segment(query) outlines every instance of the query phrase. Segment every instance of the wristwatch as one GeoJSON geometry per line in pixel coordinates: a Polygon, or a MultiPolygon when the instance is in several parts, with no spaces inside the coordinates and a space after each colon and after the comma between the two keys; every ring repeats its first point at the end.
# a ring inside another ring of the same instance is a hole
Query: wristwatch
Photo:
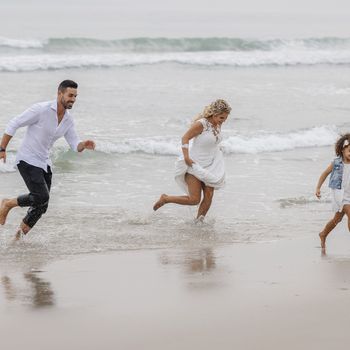
{"type": "Polygon", "coordinates": [[[6,149],[1,147],[0,148],[0,154],[2,152],[6,152],[6,149]]]}

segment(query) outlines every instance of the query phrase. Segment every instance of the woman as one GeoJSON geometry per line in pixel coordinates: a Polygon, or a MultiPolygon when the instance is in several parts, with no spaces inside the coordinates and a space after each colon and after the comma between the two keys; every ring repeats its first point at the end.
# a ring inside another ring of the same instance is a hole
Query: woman
{"type": "Polygon", "coordinates": [[[196,205],[200,204],[197,215],[197,219],[202,221],[210,208],[215,188],[218,189],[224,185],[225,177],[225,171],[223,155],[219,145],[222,139],[221,132],[221,126],[226,120],[231,110],[231,108],[225,100],[218,99],[205,108],[203,112],[197,117],[192,125],[182,138],[182,148],[183,156],[177,160],[175,168],[175,179],[188,195],[181,196],[173,196],[162,194],[157,202],[154,204],[153,209],[156,210],[168,203],[174,203],[184,205],[196,205]],[[191,147],[189,147],[189,141],[193,139],[191,147]],[[201,193],[203,190],[203,198],[201,202],[201,193]]]}

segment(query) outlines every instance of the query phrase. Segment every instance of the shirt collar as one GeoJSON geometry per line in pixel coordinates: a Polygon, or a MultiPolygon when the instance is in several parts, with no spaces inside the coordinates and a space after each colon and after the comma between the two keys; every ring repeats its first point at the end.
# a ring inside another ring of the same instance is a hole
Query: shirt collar
{"type": "Polygon", "coordinates": [[[52,101],[50,105],[50,108],[57,112],[57,99],[56,99],[52,101]]]}
{"type": "MultiPolygon", "coordinates": [[[[50,105],[50,108],[56,112],[56,116],[57,114],[57,99],[56,99],[52,101],[50,105]]],[[[69,114],[68,110],[65,110],[64,118],[62,119],[64,119],[69,116],[71,115],[69,114]]]]}

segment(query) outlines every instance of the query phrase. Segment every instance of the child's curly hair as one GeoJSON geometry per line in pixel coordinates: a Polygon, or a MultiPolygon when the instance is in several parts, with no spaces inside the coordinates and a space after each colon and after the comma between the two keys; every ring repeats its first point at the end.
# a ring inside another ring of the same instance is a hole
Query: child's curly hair
{"type": "Polygon", "coordinates": [[[342,155],[342,151],[344,147],[343,146],[345,141],[347,140],[349,145],[350,145],[350,133],[346,133],[348,134],[341,135],[341,136],[337,141],[335,145],[335,152],[338,157],[341,157],[342,155]]]}

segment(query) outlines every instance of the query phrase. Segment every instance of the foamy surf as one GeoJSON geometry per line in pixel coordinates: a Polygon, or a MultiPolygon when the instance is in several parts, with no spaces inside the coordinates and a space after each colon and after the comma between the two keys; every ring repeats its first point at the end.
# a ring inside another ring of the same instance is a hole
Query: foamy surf
{"type": "MultiPolygon", "coordinates": [[[[254,136],[238,134],[233,136],[227,136],[221,144],[223,152],[227,154],[248,153],[278,152],[300,148],[319,147],[333,145],[338,136],[338,132],[336,126],[329,126],[325,125],[303,130],[287,133],[271,133],[262,131],[254,133],[254,136]]],[[[169,136],[168,137],[138,138],[125,140],[118,143],[103,142],[97,144],[97,150],[106,153],[118,153],[122,154],[135,153],[142,153],[158,155],[179,155],[181,151],[180,142],[180,137],[169,136]]]]}
{"type": "Polygon", "coordinates": [[[0,173],[6,173],[15,172],[16,170],[15,156],[12,154],[8,154],[6,163],[3,162],[3,160],[0,160],[0,173]]]}
{"type": "MultiPolygon", "coordinates": [[[[255,132],[254,136],[238,134],[231,136],[226,136],[221,144],[221,148],[225,154],[253,154],[271,152],[279,152],[303,148],[321,147],[333,145],[339,134],[336,126],[329,126],[325,125],[309,129],[301,130],[289,133],[271,133],[263,131],[255,132]]],[[[116,154],[125,155],[138,153],[159,156],[179,156],[181,152],[180,136],[155,136],[154,137],[125,139],[118,142],[96,141],[96,151],[107,154],[116,154]]],[[[62,161],[77,157],[77,153],[70,151],[69,146],[57,146],[52,149],[51,156],[53,161],[62,161]]],[[[11,157],[6,164],[0,163],[0,172],[8,172],[15,171],[15,155],[11,155],[11,157]]],[[[98,155],[92,153],[88,156],[94,157],[98,155]]]]}
{"type": "Polygon", "coordinates": [[[24,49],[42,49],[43,51],[85,49],[94,49],[112,50],[116,52],[188,52],[211,51],[273,51],[286,49],[303,50],[325,50],[334,49],[341,50],[350,49],[350,38],[325,37],[315,38],[286,39],[280,38],[268,39],[264,40],[260,39],[256,39],[221,37],[185,37],[181,38],[151,37],[138,37],[134,38],[105,40],[101,39],[82,37],[69,37],[40,39],[17,39],[0,37],[0,47],[24,49]]]}
{"type": "MultiPolygon", "coordinates": [[[[336,126],[326,125],[288,133],[271,133],[263,131],[255,132],[254,136],[238,134],[231,136],[226,135],[220,146],[225,154],[255,154],[260,153],[290,151],[295,149],[304,148],[320,147],[333,145],[339,134],[336,126]]],[[[125,155],[138,153],[159,156],[179,156],[181,152],[180,136],[155,136],[153,137],[124,139],[118,142],[96,141],[96,151],[107,154],[116,154],[125,155]]],[[[57,146],[52,149],[51,156],[53,161],[69,160],[73,157],[77,157],[76,153],[69,150],[69,146],[57,146]]],[[[15,162],[15,155],[11,154],[6,164],[0,161],[0,172],[11,172],[16,171],[15,162]]],[[[89,156],[93,157],[98,156],[90,153],[89,156]]]]}
{"type": "Polygon", "coordinates": [[[16,72],[48,70],[121,67],[170,63],[212,67],[217,66],[244,67],[315,65],[323,64],[332,65],[343,65],[350,64],[350,38],[334,38],[276,39],[266,40],[218,37],[208,38],[136,38],[109,40],[103,40],[91,38],[50,38],[42,40],[34,39],[16,39],[0,37],[0,72],[16,72]]]}
{"type": "Polygon", "coordinates": [[[279,199],[277,202],[279,203],[280,207],[284,209],[287,208],[312,204],[329,203],[331,202],[328,196],[323,196],[325,197],[321,199],[317,199],[315,195],[311,195],[313,196],[303,196],[287,198],[279,199]]]}
{"type": "Polygon", "coordinates": [[[343,65],[350,64],[350,49],[345,51],[336,51],[338,50],[326,51],[292,50],[286,49],[275,51],[236,52],[230,51],[163,53],[125,53],[107,54],[103,53],[85,54],[52,54],[12,55],[0,56],[0,71],[7,72],[16,72],[69,69],[103,68],[120,67],[164,64],[169,63],[211,67],[220,66],[240,67],[281,66],[316,65],[322,64],[337,65],[343,65]]]}
{"type": "Polygon", "coordinates": [[[268,133],[262,132],[256,136],[244,136],[238,135],[229,137],[222,142],[222,146],[225,153],[252,153],[273,152],[277,152],[302,148],[328,146],[333,144],[338,136],[337,130],[335,126],[320,126],[314,128],[287,133],[268,133]]]}

